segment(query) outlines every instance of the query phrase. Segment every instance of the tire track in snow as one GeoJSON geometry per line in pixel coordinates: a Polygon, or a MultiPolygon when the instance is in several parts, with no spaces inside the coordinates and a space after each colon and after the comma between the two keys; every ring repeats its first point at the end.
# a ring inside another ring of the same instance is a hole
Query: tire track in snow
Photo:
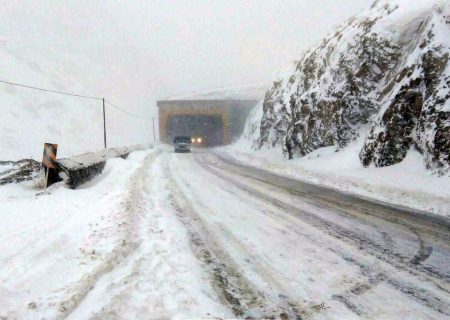
{"type": "Polygon", "coordinates": [[[432,246],[426,246],[425,242],[421,235],[420,234],[419,230],[418,230],[414,228],[410,228],[411,230],[417,237],[419,239],[420,245],[419,249],[417,253],[410,262],[417,265],[418,264],[423,262],[428,259],[431,255],[433,248],[432,246]]]}
{"type": "Polygon", "coordinates": [[[144,186],[141,190],[141,197],[146,206],[139,213],[141,217],[139,231],[142,241],[138,249],[133,252],[113,270],[101,278],[93,291],[72,315],[70,319],[158,319],[181,318],[203,318],[215,315],[221,318],[233,316],[232,311],[213,299],[214,291],[209,285],[204,285],[204,273],[199,270],[199,263],[189,247],[188,242],[187,230],[179,221],[173,208],[168,201],[169,192],[167,186],[167,178],[162,169],[162,164],[166,161],[165,157],[158,157],[153,163],[147,175],[143,177],[144,186]]]}
{"type": "Polygon", "coordinates": [[[160,151],[154,151],[145,157],[142,165],[133,174],[130,180],[130,190],[123,201],[121,210],[117,216],[121,216],[124,220],[122,223],[118,224],[120,234],[122,234],[122,240],[116,242],[115,247],[102,259],[102,263],[86,274],[78,281],[67,287],[61,289],[68,298],[58,303],[58,313],[55,319],[64,319],[74,311],[93,288],[100,277],[112,271],[117,265],[126,260],[128,256],[138,248],[140,243],[137,233],[139,222],[136,213],[139,209],[143,209],[140,192],[146,186],[143,182],[146,172],[155,158],[159,155],[160,151]]]}
{"type": "Polygon", "coordinates": [[[304,201],[317,205],[324,204],[338,206],[345,209],[352,208],[356,210],[361,214],[382,220],[384,222],[389,222],[397,226],[402,225],[409,229],[411,227],[420,230],[421,234],[432,238],[434,244],[439,243],[449,248],[450,238],[450,223],[447,219],[432,215],[430,216],[424,212],[420,212],[371,199],[366,198],[362,196],[357,196],[324,186],[298,180],[287,177],[249,165],[243,164],[224,155],[214,152],[213,155],[223,164],[229,166],[228,171],[231,171],[239,175],[284,189],[290,193],[302,197],[304,201]],[[273,178],[272,182],[268,181],[273,178]]]}
{"type": "MultiPolygon", "coordinates": [[[[314,206],[327,210],[339,215],[344,219],[348,219],[350,217],[361,224],[377,230],[385,244],[385,248],[394,253],[396,243],[391,235],[386,230],[379,227],[378,224],[383,224],[387,225],[391,224],[396,227],[390,233],[397,235],[399,227],[402,227],[405,234],[413,234],[417,239],[417,251],[411,255],[410,262],[416,265],[424,262],[430,257],[433,252],[433,246],[425,246],[425,238],[432,238],[437,246],[440,242],[445,248],[450,242],[450,233],[446,233],[438,232],[432,228],[414,225],[399,218],[394,214],[379,214],[377,209],[381,206],[364,200],[363,202],[370,205],[368,207],[358,206],[351,201],[341,201],[339,197],[333,196],[329,199],[319,193],[312,196],[307,192],[300,192],[295,189],[281,186],[277,184],[272,184],[263,179],[256,178],[251,175],[245,174],[219,166],[217,162],[212,163],[216,167],[252,179],[284,189],[291,194],[295,196],[300,196],[302,200],[314,206]],[[367,210],[370,206],[371,210],[367,210]]],[[[226,157],[216,153],[213,153],[216,159],[220,159],[222,163],[233,166],[241,166],[226,157]]],[[[435,272],[433,267],[427,266],[423,267],[432,273],[435,272]]],[[[440,286],[441,289],[450,293],[449,289],[440,286]]],[[[315,185],[309,184],[310,189],[315,185]]],[[[288,177],[283,179],[291,180],[288,177]]],[[[304,184],[302,181],[298,183],[304,184]]],[[[445,275],[445,272],[440,274],[445,275]]],[[[450,280],[450,275],[447,279],[450,280]]]]}
{"type": "MultiPolygon", "coordinates": [[[[394,214],[383,215],[378,214],[380,206],[374,203],[364,202],[370,205],[371,210],[363,206],[358,206],[351,201],[342,201],[337,197],[331,197],[331,201],[319,193],[312,196],[307,192],[300,192],[294,189],[271,183],[263,179],[258,179],[250,175],[243,174],[248,178],[283,189],[295,196],[300,196],[302,200],[317,207],[327,210],[339,215],[344,219],[352,218],[362,224],[368,226],[377,230],[385,244],[387,249],[393,251],[396,243],[390,234],[377,225],[380,223],[387,225],[391,224],[397,228],[392,232],[396,235],[400,226],[408,234],[413,234],[417,239],[417,251],[411,255],[411,261],[415,264],[421,263],[428,259],[433,251],[433,247],[429,246],[425,248],[424,243],[424,238],[431,235],[436,243],[442,242],[446,247],[450,242],[450,233],[437,232],[429,228],[419,227],[400,219],[394,214]]],[[[224,163],[231,166],[236,165],[236,163],[214,152],[214,156],[224,163]]],[[[220,166],[214,162],[214,167],[236,174],[242,175],[242,173],[220,166]]],[[[425,267],[433,272],[433,268],[425,267]]],[[[311,183],[308,187],[315,188],[311,183]]],[[[298,183],[304,184],[302,181],[298,183]]],[[[291,180],[289,178],[284,179],[291,180]]]]}
{"type": "MultiPolygon", "coordinates": [[[[415,263],[411,263],[411,258],[400,253],[388,249],[368,238],[364,236],[340,226],[333,222],[322,218],[309,212],[307,212],[270,196],[246,185],[219,172],[221,170],[232,174],[237,177],[242,177],[240,173],[229,170],[207,160],[206,164],[199,162],[200,165],[223,179],[238,186],[243,190],[260,198],[270,203],[275,204],[280,207],[284,207],[289,212],[293,212],[294,215],[319,227],[329,232],[336,237],[351,240],[363,248],[366,243],[366,247],[374,249],[381,254],[385,255],[395,260],[391,263],[397,262],[402,264],[402,267],[410,267],[413,274],[421,273],[425,275],[429,276],[430,280],[442,280],[448,284],[450,281],[450,274],[441,273],[440,271],[432,267],[418,265],[415,263]]],[[[420,243],[423,239],[418,230],[404,223],[398,222],[401,226],[406,228],[412,232],[418,238],[419,248],[416,255],[421,255],[420,243]]],[[[261,183],[273,186],[280,190],[284,190],[292,195],[296,196],[296,192],[270,183],[265,181],[246,176],[249,180],[255,180],[261,183]]],[[[449,289],[440,288],[450,293],[449,289]]]]}
{"type": "MultiPolygon", "coordinates": [[[[285,211],[285,212],[295,216],[324,232],[342,241],[355,245],[361,250],[369,254],[401,271],[404,270],[416,277],[421,277],[426,276],[426,280],[432,283],[439,289],[446,293],[450,292],[445,288],[445,284],[441,284],[441,280],[445,282],[449,275],[444,275],[433,269],[411,262],[410,258],[386,248],[363,236],[355,233],[331,222],[323,219],[311,213],[299,209],[272,197],[248,186],[219,172],[218,169],[225,170],[212,163],[204,163],[198,161],[199,165],[206,170],[241,189],[249,194],[285,211]]],[[[421,303],[429,307],[442,314],[450,316],[450,309],[448,305],[430,291],[413,287],[394,279],[390,279],[386,276],[387,282],[400,291],[412,297],[421,303]]],[[[352,311],[359,315],[363,313],[351,304],[349,294],[338,295],[334,298],[343,303],[352,311]]],[[[379,276],[380,281],[372,281],[367,284],[367,289],[362,291],[363,285],[360,290],[356,287],[352,294],[361,294],[384,280],[384,276],[379,276]]],[[[368,267],[360,264],[362,268],[366,269],[368,267]]],[[[357,263],[354,259],[348,260],[357,263]]],[[[239,176],[239,173],[232,174],[239,176]]]]}
{"type": "MultiPolygon", "coordinates": [[[[301,237],[306,239],[313,244],[319,247],[326,248],[339,256],[344,260],[353,264],[359,267],[362,275],[366,277],[367,281],[357,283],[348,290],[343,293],[333,294],[331,298],[340,302],[346,306],[351,311],[359,316],[371,316],[364,312],[364,309],[351,302],[351,295],[355,296],[360,295],[374,288],[384,280],[384,274],[362,263],[357,262],[343,253],[335,250],[322,240],[320,240],[310,234],[302,232],[303,228],[298,223],[299,219],[293,221],[289,219],[289,223],[285,224],[285,226],[288,230],[301,237]]],[[[269,210],[268,209],[261,211],[264,214],[272,216],[280,220],[284,220],[291,217],[291,215],[286,216],[282,211],[269,210]]],[[[303,308],[303,312],[299,312],[303,315],[310,315],[312,312],[303,308]]],[[[270,273],[269,269],[264,269],[261,273],[270,273]]],[[[264,261],[258,261],[259,264],[265,265],[264,261]]],[[[279,281],[274,280],[274,284],[279,281]]],[[[256,269],[262,269],[260,267],[256,269]]],[[[285,298],[289,298],[286,295],[285,298]]]]}
{"type": "Polygon", "coordinates": [[[164,168],[168,176],[171,177],[169,187],[172,193],[169,199],[172,205],[175,209],[179,218],[186,226],[189,230],[189,236],[192,248],[199,261],[201,261],[208,272],[211,276],[211,280],[213,285],[222,302],[228,304],[236,316],[241,317],[274,318],[286,319],[290,318],[297,319],[301,319],[300,312],[296,306],[281,299],[275,303],[268,301],[266,296],[251,284],[251,282],[242,275],[234,264],[232,257],[222,250],[207,227],[191,205],[178,184],[179,183],[175,178],[172,171],[167,164],[164,168]]]}

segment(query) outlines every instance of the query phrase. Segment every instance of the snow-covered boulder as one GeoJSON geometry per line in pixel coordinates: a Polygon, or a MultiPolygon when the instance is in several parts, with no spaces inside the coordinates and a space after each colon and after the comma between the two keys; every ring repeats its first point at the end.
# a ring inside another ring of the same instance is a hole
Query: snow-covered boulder
{"type": "Polygon", "coordinates": [[[450,6],[448,1],[432,0],[411,1],[401,0],[394,1],[380,0],[373,3],[366,11],[352,19],[327,38],[316,48],[306,53],[298,62],[293,73],[275,83],[267,93],[262,104],[262,117],[250,119],[248,126],[254,126],[257,121],[260,131],[251,136],[255,148],[270,147],[282,147],[285,153],[294,156],[303,156],[320,147],[335,146],[338,151],[361,135],[366,138],[359,156],[363,165],[388,166],[402,161],[409,149],[413,146],[423,154],[427,167],[443,172],[449,169],[450,117],[449,81],[450,27],[450,6]]]}

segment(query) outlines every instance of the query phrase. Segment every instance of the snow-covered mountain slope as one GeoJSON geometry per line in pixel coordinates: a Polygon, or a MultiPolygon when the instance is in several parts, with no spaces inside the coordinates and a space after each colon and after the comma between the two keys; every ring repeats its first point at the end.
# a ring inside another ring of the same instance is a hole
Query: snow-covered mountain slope
{"type": "Polygon", "coordinates": [[[249,120],[244,136],[251,140],[255,149],[266,147],[282,148],[284,153],[294,156],[303,156],[318,148],[333,146],[339,151],[360,136],[366,138],[358,155],[363,165],[388,166],[401,162],[411,148],[416,148],[423,156],[426,166],[441,173],[447,172],[450,166],[450,71],[450,6],[448,1],[433,0],[395,1],[380,0],[374,2],[366,11],[352,19],[327,38],[316,48],[306,53],[298,62],[293,73],[275,82],[272,88],[267,92],[264,100],[249,120]]]}
{"type": "MultiPolygon", "coordinates": [[[[38,159],[42,154],[44,142],[60,143],[60,151],[67,154],[82,151],[83,147],[98,148],[102,147],[101,140],[102,129],[101,124],[101,106],[97,101],[82,99],[37,91],[4,84],[0,84],[0,108],[1,112],[0,123],[0,160],[14,160],[24,158],[33,158],[38,159]]],[[[0,46],[0,68],[2,72],[2,80],[14,79],[23,83],[61,90],[77,91],[82,88],[78,85],[71,86],[70,80],[32,63],[28,63],[12,53],[5,48],[0,46]],[[67,84],[61,87],[61,83],[67,84]]]]}
{"type": "MultiPolygon", "coordinates": [[[[26,158],[41,160],[44,142],[59,143],[58,157],[70,156],[103,148],[103,124],[102,101],[49,93],[0,83],[0,160],[16,160],[26,158]]],[[[111,84],[105,84],[98,78],[98,74],[107,74],[108,66],[100,64],[95,58],[77,55],[77,65],[64,59],[64,54],[46,48],[39,54],[24,51],[6,43],[0,41],[0,60],[1,80],[85,95],[101,95],[129,111],[134,112],[132,103],[123,106],[120,102],[125,95],[113,95],[116,77],[111,76],[111,84]],[[85,71],[83,76],[80,68],[85,71]]],[[[107,105],[107,129],[108,147],[129,145],[151,141],[151,120],[144,120],[129,116],[107,105]]]]}

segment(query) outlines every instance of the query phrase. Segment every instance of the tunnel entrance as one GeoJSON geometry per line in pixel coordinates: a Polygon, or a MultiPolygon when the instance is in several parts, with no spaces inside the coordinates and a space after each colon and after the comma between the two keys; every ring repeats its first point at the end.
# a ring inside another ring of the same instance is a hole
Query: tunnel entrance
{"type": "Polygon", "coordinates": [[[196,139],[200,138],[201,142],[199,145],[207,147],[211,147],[221,145],[224,143],[224,126],[222,117],[217,114],[208,115],[201,114],[197,115],[172,115],[168,117],[167,126],[167,139],[172,142],[175,136],[189,136],[196,139]]]}
{"type": "Polygon", "coordinates": [[[159,100],[157,103],[159,119],[159,133],[160,141],[164,143],[173,143],[173,138],[178,135],[183,136],[190,136],[193,138],[200,138],[202,146],[209,147],[221,145],[226,145],[238,139],[242,133],[248,113],[256,104],[257,100],[159,100]]]}

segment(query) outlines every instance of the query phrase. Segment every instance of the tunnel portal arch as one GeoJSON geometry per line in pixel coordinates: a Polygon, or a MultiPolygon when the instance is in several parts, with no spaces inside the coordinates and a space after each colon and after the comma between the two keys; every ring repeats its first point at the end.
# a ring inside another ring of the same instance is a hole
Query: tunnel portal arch
{"type": "MultiPolygon", "coordinates": [[[[237,139],[242,133],[248,113],[256,104],[257,100],[164,100],[157,101],[157,105],[159,114],[159,133],[161,142],[170,143],[173,133],[168,131],[173,129],[174,118],[183,118],[184,124],[188,118],[194,123],[196,118],[204,117],[210,117],[209,129],[210,131],[213,121],[216,126],[213,134],[222,136],[220,143],[225,145],[230,143],[237,139]],[[221,125],[217,125],[215,118],[219,118],[221,125]]],[[[178,134],[194,136],[198,130],[188,129],[194,126],[185,126],[184,130],[178,131],[178,134]]]]}
{"type": "Polygon", "coordinates": [[[170,117],[183,116],[219,116],[222,122],[222,128],[223,134],[222,143],[227,145],[230,141],[229,124],[229,119],[227,111],[223,110],[211,109],[206,108],[196,109],[190,109],[174,108],[160,112],[160,139],[165,142],[169,142],[169,134],[168,130],[170,117]]]}

